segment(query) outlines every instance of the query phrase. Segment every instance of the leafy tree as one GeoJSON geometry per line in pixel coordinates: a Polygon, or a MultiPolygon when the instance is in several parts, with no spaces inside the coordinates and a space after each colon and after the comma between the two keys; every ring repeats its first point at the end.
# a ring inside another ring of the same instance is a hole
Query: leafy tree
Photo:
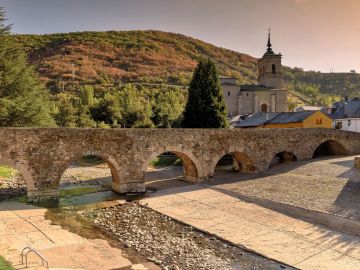
{"type": "Polygon", "coordinates": [[[179,94],[174,91],[164,91],[159,93],[155,98],[155,101],[153,105],[153,110],[154,114],[152,118],[155,125],[162,128],[179,127],[180,125],[181,118],[184,108],[184,100],[179,94]]]}
{"type": "Polygon", "coordinates": [[[214,63],[208,59],[207,61],[201,60],[195,70],[193,76],[189,89],[188,100],[185,108],[183,121],[182,122],[182,126],[186,128],[226,128],[229,126],[227,118],[225,103],[223,97],[216,67],[214,63]]]}
{"type": "Polygon", "coordinates": [[[110,127],[118,127],[118,123],[121,122],[122,118],[121,110],[119,102],[119,98],[117,93],[113,93],[113,91],[109,91],[104,94],[104,96],[100,98],[97,104],[90,108],[92,119],[98,123],[103,123],[109,126],[110,127]]]}
{"type": "Polygon", "coordinates": [[[146,98],[142,97],[137,93],[137,89],[131,85],[127,84],[120,90],[119,97],[121,109],[123,113],[123,118],[121,123],[123,127],[155,127],[151,120],[152,112],[150,103],[146,98]]]}
{"type": "Polygon", "coordinates": [[[73,98],[72,96],[66,93],[60,93],[57,97],[57,104],[58,104],[57,108],[57,112],[55,116],[55,119],[58,126],[72,128],[77,127],[77,120],[78,122],[77,114],[78,110],[77,109],[74,105],[73,98]]]}
{"type": "Polygon", "coordinates": [[[51,116],[50,109],[50,103],[49,94],[37,78],[33,69],[27,62],[27,57],[20,47],[11,39],[10,26],[5,26],[5,11],[0,7],[0,126],[54,126],[55,124],[51,116]]]}

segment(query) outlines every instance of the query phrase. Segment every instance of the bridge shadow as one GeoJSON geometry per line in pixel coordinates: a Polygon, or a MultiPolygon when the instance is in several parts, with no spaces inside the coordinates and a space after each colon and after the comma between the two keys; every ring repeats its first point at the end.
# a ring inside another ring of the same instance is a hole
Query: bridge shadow
{"type": "MultiPolygon", "coordinates": [[[[283,232],[291,234],[296,233],[298,237],[314,244],[322,243],[332,247],[335,250],[345,255],[350,257],[354,254],[358,254],[360,243],[360,237],[340,232],[336,230],[327,228],[326,226],[322,225],[312,226],[317,222],[313,222],[307,218],[294,215],[277,210],[272,207],[271,202],[264,200],[260,202],[255,200],[248,200],[248,198],[237,192],[222,188],[220,184],[212,184],[202,183],[204,184],[189,185],[181,187],[161,190],[149,195],[151,197],[159,197],[171,195],[179,195],[178,199],[182,197],[189,199],[189,195],[184,195],[187,193],[191,193],[205,191],[209,189],[242,201],[252,203],[279,213],[284,214],[299,220],[302,220],[309,223],[308,227],[299,229],[298,227],[292,228],[290,224],[289,227],[284,226],[285,229],[279,229],[283,232]]],[[[187,200],[183,202],[184,204],[193,202],[198,200],[201,204],[201,199],[195,197],[190,202],[187,200]]],[[[296,166],[293,164],[292,169],[302,165],[297,164],[296,166]]],[[[179,199],[173,201],[179,204],[179,199]]],[[[251,177],[257,177],[260,175],[253,175],[251,177]]],[[[224,208],[220,208],[221,210],[226,211],[224,208]]],[[[285,168],[281,168],[281,171],[285,170],[285,168]]],[[[272,226],[270,222],[267,226],[272,226]]],[[[203,200],[211,199],[208,197],[203,200]]],[[[241,181],[247,181],[245,178],[241,181]]],[[[250,180],[256,179],[255,178],[251,178],[250,180]]],[[[173,205],[170,202],[169,206],[173,205]]]]}
{"type": "MultiPolygon", "coordinates": [[[[219,172],[215,175],[213,183],[210,186],[220,191],[228,192],[230,184],[240,183],[239,188],[234,194],[242,193],[241,187],[241,183],[244,183],[244,189],[251,185],[254,188],[266,188],[266,193],[275,193],[282,189],[277,189],[282,183],[281,178],[294,172],[294,179],[304,177],[314,178],[315,181],[320,178],[324,182],[327,176],[336,180],[329,182],[337,186],[339,191],[334,190],[332,205],[329,205],[329,213],[343,217],[360,221],[360,169],[354,167],[354,162],[352,158],[348,160],[338,160],[347,156],[332,156],[330,157],[325,157],[304,161],[298,161],[278,165],[265,172],[250,174],[242,174],[240,175],[235,172],[219,172]],[[328,162],[330,166],[341,166],[340,173],[336,175],[332,175],[322,168],[324,162],[328,162]],[[320,162],[315,167],[308,170],[308,168],[301,169],[301,167],[308,165],[310,163],[315,163],[320,162]]],[[[294,182],[286,181],[285,185],[296,190],[300,193],[302,193],[301,184],[294,182]]],[[[320,193],[314,198],[322,199],[320,193]]],[[[253,192],[250,196],[260,197],[253,192]]],[[[311,181],[307,181],[306,185],[311,185],[311,181]]],[[[276,200],[277,196],[269,196],[276,200]]],[[[258,193],[264,193],[260,189],[258,193]]],[[[313,183],[315,188],[316,182],[313,183]]],[[[328,187],[324,186],[325,190],[328,187]]],[[[303,192],[306,192],[306,187],[303,192]]],[[[246,194],[246,190],[243,194],[246,194]]]]}
{"type": "Polygon", "coordinates": [[[355,219],[360,221],[360,169],[354,167],[354,161],[340,161],[334,162],[331,164],[342,166],[348,168],[348,170],[341,174],[336,177],[346,179],[346,183],[339,194],[333,204],[339,209],[334,213],[340,215],[344,215],[350,218],[355,219]]]}

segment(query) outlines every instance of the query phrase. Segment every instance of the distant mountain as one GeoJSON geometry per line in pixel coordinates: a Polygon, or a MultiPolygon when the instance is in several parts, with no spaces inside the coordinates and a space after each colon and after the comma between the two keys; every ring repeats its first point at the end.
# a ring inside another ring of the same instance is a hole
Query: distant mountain
{"type": "MultiPolygon", "coordinates": [[[[110,31],[108,32],[83,32],[43,35],[14,35],[13,38],[21,44],[29,54],[30,61],[36,65],[38,72],[52,93],[57,93],[63,91],[75,91],[79,85],[89,84],[93,85],[120,84],[128,82],[150,86],[169,85],[185,88],[191,79],[192,72],[199,57],[208,57],[215,61],[221,75],[236,77],[240,83],[254,83],[256,79],[256,63],[257,59],[251,56],[215,46],[193,38],[178,34],[155,31],[110,31]]],[[[294,105],[302,103],[309,103],[313,104],[326,103],[339,98],[333,95],[354,97],[360,95],[360,74],[350,73],[331,73],[307,72],[300,69],[284,67],[284,78],[291,95],[290,100],[294,105]]]]}

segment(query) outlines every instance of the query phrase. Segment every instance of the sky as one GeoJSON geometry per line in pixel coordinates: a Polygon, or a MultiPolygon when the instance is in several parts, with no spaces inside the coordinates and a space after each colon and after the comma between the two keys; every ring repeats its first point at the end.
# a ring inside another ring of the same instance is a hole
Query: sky
{"type": "Polygon", "coordinates": [[[0,0],[0,6],[6,9],[8,22],[13,24],[13,32],[37,34],[61,32],[121,30],[145,30],[149,29],[180,33],[206,41],[218,46],[259,57],[265,52],[268,28],[271,26],[273,51],[283,53],[283,65],[325,72],[348,72],[353,69],[360,73],[360,0],[0,0]]]}

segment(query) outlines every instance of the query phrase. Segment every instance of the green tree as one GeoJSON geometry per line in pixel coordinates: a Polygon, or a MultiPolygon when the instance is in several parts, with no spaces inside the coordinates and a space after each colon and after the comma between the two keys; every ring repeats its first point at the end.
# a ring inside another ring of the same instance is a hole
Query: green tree
{"type": "Polygon", "coordinates": [[[55,118],[57,125],[62,127],[66,127],[73,128],[77,127],[77,123],[78,119],[77,115],[78,111],[75,107],[74,104],[75,102],[73,101],[74,97],[67,93],[61,93],[57,95],[57,108],[55,118]]]}
{"type": "Polygon", "coordinates": [[[188,93],[188,100],[185,108],[183,121],[182,122],[182,126],[186,128],[226,128],[230,125],[228,123],[226,109],[218,77],[218,73],[214,63],[208,59],[207,61],[201,60],[195,70],[190,85],[188,93]]]}
{"type": "Polygon", "coordinates": [[[92,118],[98,123],[102,123],[107,125],[110,127],[118,127],[120,121],[121,123],[122,117],[121,109],[120,107],[118,94],[112,89],[106,91],[103,97],[100,97],[96,105],[93,106],[90,110],[92,118]]]}
{"type": "Polygon", "coordinates": [[[5,25],[5,12],[3,8],[0,8],[0,126],[54,126],[55,124],[50,112],[50,104],[49,93],[38,79],[32,66],[27,63],[27,57],[21,48],[11,38],[10,31],[11,27],[5,25]]]}
{"type": "Polygon", "coordinates": [[[153,110],[154,114],[152,119],[155,125],[162,128],[179,127],[180,125],[181,118],[184,108],[184,102],[185,104],[184,98],[180,95],[182,94],[178,92],[172,91],[167,91],[159,92],[156,97],[153,106],[153,110]]]}
{"type": "Polygon", "coordinates": [[[119,94],[119,98],[121,109],[123,116],[121,123],[121,127],[154,127],[152,120],[151,122],[152,110],[151,105],[149,100],[145,97],[141,97],[135,87],[128,84],[120,89],[119,94]]]}

